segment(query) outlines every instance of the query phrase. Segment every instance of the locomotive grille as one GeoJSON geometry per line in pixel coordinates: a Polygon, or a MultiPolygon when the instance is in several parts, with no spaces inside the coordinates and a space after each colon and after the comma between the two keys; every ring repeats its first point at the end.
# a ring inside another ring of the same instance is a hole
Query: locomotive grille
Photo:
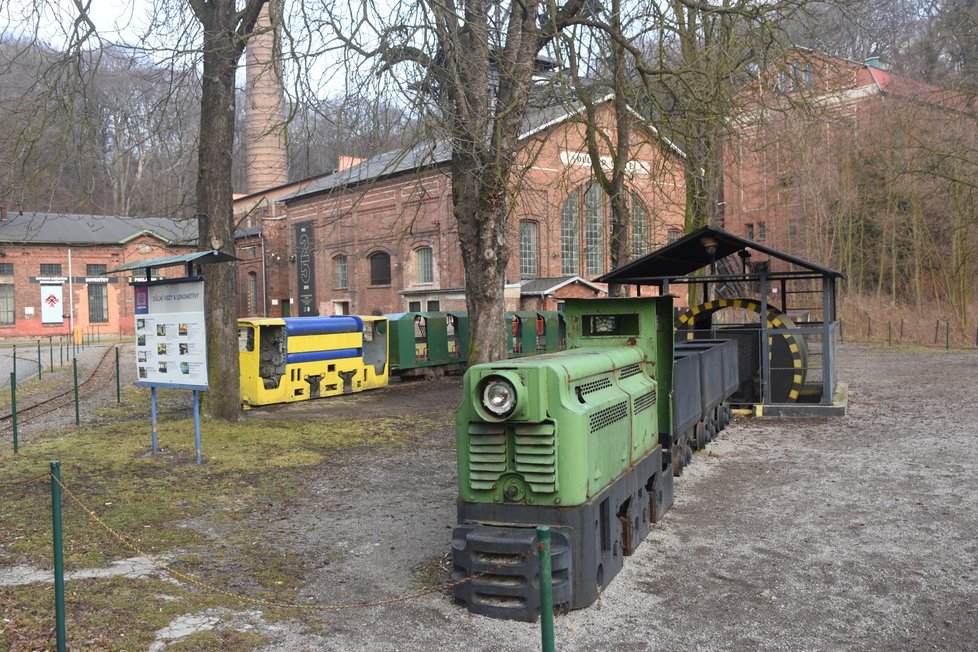
{"type": "Polygon", "coordinates": [[[555,437],[555,425],[548,423],[541,424],[523,424],[514,426],[516,469],[535,493],[553,493],[557,491],[555,437]]]}
{"type": "Polygon", "coordinates": [[[469,443],[470,485],[473,490],[491,490],[501,474],[506,471],[506,448],[505,429],[502,424],[478,423],[469,423],[469,443]]]}
{"type": "Polygon", "coordinates": [[[627,402],[623,402],[593,413],[590,417],[589,421],[590,431],[594,432],[627,418],[628,414],[627,402]]]}
{"type": "Polygon", "coordinates": [[[634,409],[636,414],[652,407],[656,404],[656,390],[652,389],[647,393],[634,400],[634,409]]]}
{"type": "Polygon", "coordinates": [[[642,370],[641,365],[636,363],[622,368],[619,373],[619,379],[625,379],[635,375],[641,374],[642,370]]]}
{"type": "Polygon", "coordinates": [[[577,387],[578,394],[582,395],[612,387],[612,384],[610,380],[606,378],[602,378],[582,384],[577,387]]]}

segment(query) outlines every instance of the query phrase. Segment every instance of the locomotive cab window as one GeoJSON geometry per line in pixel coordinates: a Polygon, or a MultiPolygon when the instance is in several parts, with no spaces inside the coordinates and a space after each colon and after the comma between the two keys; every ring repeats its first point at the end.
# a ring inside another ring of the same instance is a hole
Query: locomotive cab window
{"type": "Polygon", "coordinates": [[[584,336],[600,337],[605,336],[639,336],[639,322],[637,314],[619,314],[617,315],[584,315],[582,319],[583,331],[584,336]]]}
{"type": "Polygon", "coordinates": [[[243,327],[238,329],[239,350],[242,351],[250,352],[254,351],[254,329],[250,327],[243,327]]]}

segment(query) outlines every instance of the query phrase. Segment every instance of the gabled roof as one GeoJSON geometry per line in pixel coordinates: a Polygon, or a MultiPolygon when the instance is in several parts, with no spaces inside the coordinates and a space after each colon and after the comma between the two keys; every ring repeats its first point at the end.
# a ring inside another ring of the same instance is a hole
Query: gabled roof
{"type": "Polygon", "coordinates": [[[597,292],[604,292],[605,290],[599,286],[592,283],[577,275],[566,276],[551,278],[543,278],[529,279],[520,281],[521,295],[538,295],[543,296],[552,295],[565,286],[577,283],[584,285],[597,292]]]}
{"type": "MultiPolygon", "coordinates": [[[[452,161],[452,148],[450,142],[438,138],[410,148],[395,150],[380,154],[348,168],[315,179],[301,189],[282,198],[286,202],[327,192],[335,189],[393,176],[406,172],[435,168],[452,161]]],[[[584,111],[584,107],[580,105],[569,107],[564,103],[533,110],[526,118],[518,139],[523,140],[561,123],[584,111]]],[[[653,127],[642,122],[642,126],[664,143],[666,147],[676,155],[685,156],[678,146],[653,127]]],[[[609,102],[613,96],[608,95],[595,102],[601,104],[609,102]]],[[[634,110],[634,115],[641,118],[634,110]]]]}
{"type": "Polygon", "coordinates": [[[156,238],[169,245],[194,245],[198,236],[196,220],[187,219],[152,217],[133,217],[33,212],[9,212],[7,223],[0,222],[0,242],[24,244],[87,245],[125,244],[135,238],[144,235],[156,238]]]}
{"type": "Polygon", "coordinates": [[[808,272],[833,278],[845,277],[843,273],[805,260],[730,233],[724,230],[707,226],[690,233],[644,256],[594,279],[596,282],[624,284],[649,284],[664,280],[673,281],[688,275],[730,255],[743,251],[752,250],[779,259],[808,272]]]}

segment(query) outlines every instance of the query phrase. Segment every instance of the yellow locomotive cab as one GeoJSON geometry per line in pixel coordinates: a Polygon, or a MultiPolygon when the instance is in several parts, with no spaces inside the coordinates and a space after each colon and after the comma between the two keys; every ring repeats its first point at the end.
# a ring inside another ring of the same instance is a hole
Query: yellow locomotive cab
{"type": "Polygon", "coordinates": [[[356,392],[386,386],[389,376],[388,351],[388,325],[386,317],[331,316],[321,317],[238,319],[239,335],[240,384],[242,402],[245,407],[289,402],[356,392]]]}

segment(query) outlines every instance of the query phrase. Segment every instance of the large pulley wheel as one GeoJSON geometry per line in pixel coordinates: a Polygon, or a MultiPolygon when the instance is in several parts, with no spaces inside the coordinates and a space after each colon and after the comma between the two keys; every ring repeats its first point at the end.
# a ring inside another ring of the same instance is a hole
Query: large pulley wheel
{"type": "MultiPolygon", "coordinates": [[[[803,336],[788,333],[771,334],[768,341],[769,347],[769,364],[771,384],[771,402],[780,403],[797,401],[803,389],[807,370],[807,349],[803,336]]],[[[691,329],[699,328],[702,321],[712,321],[712,315],[724,309],[740,309],[750,311],[760,315],[762,310],[761,302],[754,299],[734,298],[712,300],[686,309],[675,319],[675,329],[680,330],[688,330],[688,338],[693,340],[694,334],[691,329]]],[[[788,317],[773,307],[768,306],[766,322],[768,328],[784,331],[796,330],[796,326],[788,317]]]]}

